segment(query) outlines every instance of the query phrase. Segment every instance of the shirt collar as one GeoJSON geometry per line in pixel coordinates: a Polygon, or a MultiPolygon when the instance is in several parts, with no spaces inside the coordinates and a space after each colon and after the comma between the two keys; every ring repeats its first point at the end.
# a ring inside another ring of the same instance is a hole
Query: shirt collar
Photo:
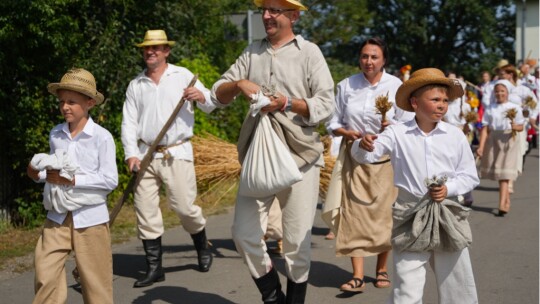
{"type": "Polygon", "coordinates": [[[364,73],[360,73],[361,77],[361,81],[365,83],[368,87],[377,88],[380,84],[385,82],[387,80],[388,76],[388,75],[384,69],[383,69],[381,78],[380,79],[376,84],[372,85],[366,78],[364,73]]]}
{"type": "MultiPolygon", "coordinates": [[[[283,46],[288,45],[292,43],[294,43],[297,48],[300,49],[305,45],[306,41],[301,35],[296,35],[291,41],[283,46]]],[[[265,37],[260,41],[261,45],[262,46],[267,47],[271,47],[267,37],[265,37]]]]}
{"type": "MultiPolygon", "coordinates": [[[[87,122],[84,127],[81,133],[83,133],[91,137],[92,136],[93,136],[95,132],[96,124],[91,117],[89,117],[87,122]]],[[[62,128],[58,131],[61,131],[68,135],[72,134],[71,133],[69,129],[69,125],[66,121],[62,126],[62,128]]]]}
{"type": "MultiPolygon", "coordinates": [[[[420,134],[424,134],[424,133],[419,127],[417,123],[415,118],[413,118],[413,119],[409,121],[404,123],[404,124],[407,128],[407,132],[419,132],[420,134]]],[[[447,133],[448,131],[448,125],[447,123],[443,121],[439,121],[436,126],[434,130],[433,130],[427,135],[431,134],[440,133],[447,133]]]]}

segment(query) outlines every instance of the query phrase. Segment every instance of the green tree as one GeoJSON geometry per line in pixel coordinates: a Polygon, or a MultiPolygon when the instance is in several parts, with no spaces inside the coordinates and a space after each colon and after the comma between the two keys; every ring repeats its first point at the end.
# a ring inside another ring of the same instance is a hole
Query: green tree
{"type": "Polygon", "coordinates": [[[452,70],[471,79],[482,69],[491,69],[500,58],[506,58],[512,62],[515,58],[513,47],[515,26],[515,14],[512,1],[502,0],[434,0],[426,1],[404,0],[382,0],[369,2],[368,9],[375,14],[371,24],[362,34],[367,35],[379,36],[386,40],[393,52],[391,63],[396,69],[406,64],[411,64],[414,70],[424,67],[434,66],[444,70],[452,70]]]}
{"type": "MultiPolygon", "coordinates": [[[[225,31],[231,31],[231,26],[224,23],[224,14],[246,6],[246,2],[211,0],[204,1],[192,0],[181,1],[119,0],[8,0],[0,2],[0,76],[3,80],[0,84],[0,127],[10,133],[3,132],[0,139],[8,149],[3,149],[0,158],[0,209],[8,209],[15,223],[26,225],[38,224],[43,215],[41,204],[41,185],[36,185],[25,176],[26,166],[33,154],[48,151],[48,132],[54,125],[64,120],[59,116],[56,99],[47,92],[46,87],[49,82],[57,82],[68,69],[74,67],[83,67],[94,74],[100,91],[106,96],[106,101],[101,108],[93,110],[92,116],[112,133],[116,142],[121,185],[117,189],[123,189],[122,183],[127,181],[120,138],[121,111],[128,82],[144,68],[141,54],[135,43],[140,42],[146,30],[159,28],[166,30],[171,40],[178,41],[170,57],[170,62],[205,58],[205,69],[214,72],[227,68],[245,46],[245,42],[225,40],[225,31]]],[[[208,124],[209,132],[215,132],[227,138],[235,139],[234,130],[230,129],[225,132],[212,126],[237,120],[223,114],[219,122],[208,124]]]]}

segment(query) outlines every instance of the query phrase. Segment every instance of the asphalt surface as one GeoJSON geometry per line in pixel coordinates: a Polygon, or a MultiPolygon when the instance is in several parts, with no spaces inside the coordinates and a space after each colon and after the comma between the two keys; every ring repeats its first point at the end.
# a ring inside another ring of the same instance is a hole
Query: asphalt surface
{"type": "MultiPolygon", "coordinates": [[[[474,193],[474,204],[470,219],[473,235],[473,242],[470,251],[480,303],[539,303],[539,175],[538,150],[534,149],[526,158],[524,174],[515,183],[515,192],[511,197],[512,205],[510,213],[503,217],[494,217],[498,204],[498,184],[484,179],[474,193]]],[[[196,255],[190,237],[181,227],[168,230],[163,237],[164,253],[163,260],[167,280],[146,288],[132,288],[133,283],[145,268],[142,245],[136,238],[128,242],[113,246],[114,276],[114,303],[180,303],[185,304],[260,303],[260,297],[246,267],[237,253],[230,236],[230,229],[233,217],[233,210],[227,213],[210,217],[208,221],[207,234],[212,243],[215,256],[212,268],[208,273],[197,272],[196,255]]],[[[335,257],[334,241],[324,240],[327,230],[318,213],[313,227],[312,250],[312,263],[306,303],[384,303],[391,289],[378,289],[373,286],[376,257],[370,257],[365,260],[366,279],[368,284],[364,292],[359,294],[343,294],[337,288],[351,277],[350,259],[335,257]]],[[[31,303],[33,296],[33,270],[0,281],[0,303],[31,303]]],[[[424,303],[437,303],[437,292],[433,274],[428,271],[428,280],[425,287],[424,303]]],[[[68,278],[68,303],[83,303],[79,288],[69,273],[68,278]]],[[[286,286],[284,259],[275,256],[275,264],[281,276],[282,284],[286,286]]],[[[73,258],[68,260],[66,268],[70,273],[74,266],[73,258]]],[[[389,271],[391,276],[392,268],[389,262],[389,271]]]]}

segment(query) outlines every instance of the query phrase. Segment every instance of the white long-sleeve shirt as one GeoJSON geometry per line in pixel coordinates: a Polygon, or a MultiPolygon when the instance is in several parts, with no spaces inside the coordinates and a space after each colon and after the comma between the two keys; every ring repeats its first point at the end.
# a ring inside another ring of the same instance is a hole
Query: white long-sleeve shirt
{"type": "Polygon", "coordinates": [[[428,190],[424,182],[425,178],[448,176],[446,184],[449,196],[462,195],[472,190],[479,184],[479,180],[473,155],[466,137],[460,129],[445,122],[439,122],[434,130],[427,134],[420,130],[415,119],[401,124],[388,126],[383,133],[379,134],[374,143],[374,152],[369,152],[359,147],[360,139],[355,141],[351,150],[352,157],[360,163],[370,163],[378,161],[382,155],[389,154],[394,170],[394,184],[418,197],[425,195],[428,190]]]}
{"type": "Polygon", "coordinates": [[[448,104],[448,109],[444,117],[445,121],[453,125],[458,127],[462,127],[466,124],[465,115],[471,111],[471,107],[465,100],[465,96],[458,98],[448,104]],[[461,113],[464,116],[460,117],[461,113]]]}
{"type": "MultiPolygon", "coordinates": [[[[149,147],[154,141],[181,99],[185,88],[187,88],[194,75],[188,69],[169,64],[157,85],[145,74],[146,70],[142,72],[134,79],[130,83],[126,92],[126,98],[123,108],[122,133],[122,141],[126,159],[136,157],[142,160],[149,147]]],[[[193,155],[191,142],[184,142],[193,136],[194,114],[194,109],[191,102],[186,101],[173,123],[162,140],[159,144],[169,146],[182,142],[183,144],[169,148],[170,155],[176,159],[181,159],[193,161],[193,155]]],[[[210,91],[198,80],[195,87],[204,93],[206,103],[202,104],[197,102],[197,106],[206,113],[210,113],[216,106],[210,101],[210,91]]],[[[163,158],[163,153],[155,153],[154,158],[163,158]]]]}
{"type": "Polygon", "coordinates": [[[330,121],[326,122],[326,127],[329,132],[341,128],[373,134],[379,133],[381,128],[381,114],[377,114],[375,103],[376,97],[388,95],[389,101],[393,103],[392,107],[386,114],[386,118],[392,123],[407,121],[414,117],[414,113],[405,111],[396,106],[395,97],[396,91],[403,82],[396,77],[384,72],[379,82],[373,85],[366,79],[363,73],[356,74],[341,81],[337,84],[336,103],[336,109],[330,121]]]}
{"type": "Polygon", "coordinates": [[[511,130],[511,123],[507,116],[506,112],[511,109],[516,109],[516,116],[514,120],[514,124],[524,124],[525,120],[523,116],[521,107],[509,101],[504,103],[495,103],[490,105],[486,110],[482,118],[482,126],[488,126],[490,130],[496,130],[500,131],[505,130],[511,130]]]}
{"type": "MultiPolygon", "coordinates": [[[[79,209],[72,211],[74,227],[77,229],[98,225],[109,221],[109,215],[107,207],[107,194],[111,192],[118,184],[118,176],[116,162],[116,147],[112,136],[106,129],[96,124],[90,117],[83,130],[74,138],[71,137],[68,124],[64,123],[56,126],[51,130],[49,141],[51,154],[60,149],[67,151],[71,161],[79,167],[75,175],[75,184],[72,188],[77,191],[82,192],[86,189],[96,195],[101,195],[103,203],[97,205],[85,206],[79,209]]],[[[52,210],[47,213],[47,218],[59,224],[62,224],[68,213],[59,213],[52,210]]],[[[40,182],[44,182],[46,177],[46,171],[40,171],[40,182]]]]}

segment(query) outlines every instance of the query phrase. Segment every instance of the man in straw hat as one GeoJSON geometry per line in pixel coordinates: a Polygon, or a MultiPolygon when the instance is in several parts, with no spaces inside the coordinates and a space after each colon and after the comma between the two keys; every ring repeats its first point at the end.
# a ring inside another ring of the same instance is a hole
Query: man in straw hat
{"type": "MultiPolygon", "coordinates": [[[[250,99],[252,94],[262,93],[269,98],[269,104],[262,108],[262,112],[268,114],[274,128],[280,131],[290,149],[281,152],[292,155],[302,175],[302,180],[283,190],[266,197],[249,197],[238,194],[232,231],[237,250],[244,259],[265,303],[285,303],[279,277],[267,252],[263,239],[271,203],[277,198],[282,209],[283,243],[283,255],[286,261],[287,279],[286,299],[287,303],[304,303],[310,266],[310,246],[311,230],[318,200],[319,172],[324,163],[322,156],[323,147],[316,129],[317,125],[330,117],[334,109],[333,81],[325,60],[319,48],[293,32],[293,24],[299,20],[301,10],[307,9],[300,1],[288,0],[254,0],[255,5],[259,7],[267,36],[261,41],[255,42],[246,48],[237,60],[212,88],[212,100],[219,106],[227,106],[239,93],[250,99]]],[[[238,144],[239,157],[242,162],[260,117],[248,115],[243,124],[238,144]]]]}
{"type": "Polygon", "coordinates": [[[103,102],[104,96],[97,91],[95,79],[91,73],[83,69],[72,69],[65,74],[59,83],[50,83],[47,90],[58,98],[60,111],[66,122],[54,127],[50,133],[50,154],[36,154],[27,168],[27,175],[37,182],[46,182],[43,203],[48,212],[44,227],[35,249],[35,297],[33,303],[65,303],[67,299],[67,287],[64,263],[71,251],[75,251],[82,289],[84,303],[113,303],[111,244],[108,223],[107,194],[117,186],[118,180],[115,145],[112,135],[107,130],[95,123],[89,115],[89,111],[96,105],[103,102]]]}
{"type": "Polygon", "coordinates": [[[389,154],[394,168],[394,183],[399,189],[398,199],[393,207],[394,224],[392,234],[394,274],[394,286],[388,303],[422,303],[427,263],[431,264],[437,280],[440,303],[478,303],[477,294],[468,249],[472,239],[467,218],[470,209],[460,205],[458,197],[470,191],[479,184],[474,158],[466,137],[460,129],[441,120],[448,108],[448,103],[465,94],[458,80],[446,78],[440,70],[433,68],[425,68],[412,73],[410,79],[401,85],[396,94],[396,104],[406,111],[415,112],[415,118],[407,122],[387,127],[384,132],[378,135],[365,135],[362,139],[356,140],[351,153],[356,160],[361,163],[376,162],[382,155],[389,154]],[[434,208],[440,208],[440,213],[436,213],[432,218],[437,224],[438,214],[443,214],[447,217],[436,226],[427,226],[426,232],[433,231],[431,238],[420,238],[417,227],[410,224],[420,219],[415,214],[429,210],[439,210],[434,208]]]}
{"type": "MultiPolygon", "coordinates": [[[[161,237],[164,232],[163,220],[159,205],[159,190],[162,184],[166,185],[169,204],[179,217],[185,230],[191,235],[197,252],[199,270],[203,272],[209,271],[213,258],[209,248],[205,230],[206,222],[200,207],[194,204],[197,192],[192,146],[190,140],[193,135],[194,109],[191,102],[186,102],[180,111],[175,121],[159,144],[156,152],[139,185],[134,190],[134,201],[137,218],[138,237],[142,240],[147,262],[147,270],[145,276],[134,283],[134,287],[145,287],[165,279],[162,264],[162,248],[161,237]]],[[[131,81],[127,89],[123,110],[122,139],[127,164],[130,171],[137,171],[145,154],[182,98],[196,102],[197,107],[207,113],[211,112],[215,107],[210,101],[210,93],[199,80],[192,88],[188,86],[194,75],[186,68],[167,63],[167,59],[175,42],[169,41],[164,30],[147,30],[142,43],[136,45],[141,48],[146,68],[131,81]]]]}

